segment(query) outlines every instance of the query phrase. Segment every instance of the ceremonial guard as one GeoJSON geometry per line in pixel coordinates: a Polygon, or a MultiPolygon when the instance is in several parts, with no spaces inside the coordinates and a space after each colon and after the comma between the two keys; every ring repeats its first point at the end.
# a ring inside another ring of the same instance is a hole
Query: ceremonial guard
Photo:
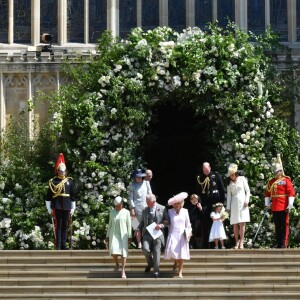
{"type": "Polygon", "coordinates": [[[276,243],[275,248],[287,248],[288,244],[289,226],[289,211],[293,206],[295,195],[294,188],[290,177],[284,175],[283,167],[281,162],[280,155],[277,158],[278,161],[275,165],[274,174],[275,172],[275,177],[269,180],[266,188],[265,197],[265,205],[270,208],[273,214],[273,218],[275,226],[276,243]]]}
{"type": "Polygon", "coordinates": [[[200,196],[203,214],[202,224],[203,242],[203,248],[208,250],[209,246],[209,236],[212,224],[212,220],[210,216],[212,209],[213,205],[219,202],[224,203],[225,195],[225,191],[223,182],[221,176],[216,172],[212,172],[209,162],[204,162],[202,169],[204,173],[197,177],[197,191],[196,193],[200,196]]]}
{"type": "Polygon", "coordinates": [[[49,180],[49,186],[47,194],[46,205],[49,214],[53,214],[54,222],[55,246],[57,250],[64,250],[68,249],[66,246],[68,226],[70,216],[74,213],[76,206],[74,191],[74,184],[72,178],[66,176],[66,166],[64,157],[61,152],[56,162],[55,171],[56,176],[49,180]]]}

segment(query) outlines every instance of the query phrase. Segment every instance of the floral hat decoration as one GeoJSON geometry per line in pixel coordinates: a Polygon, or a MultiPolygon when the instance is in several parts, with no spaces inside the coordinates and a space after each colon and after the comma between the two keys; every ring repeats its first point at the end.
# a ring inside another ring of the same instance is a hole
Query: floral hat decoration
{"type": "Polygon", "coordinates": [[[219,202],[214,204],[213,205],[214,210],[215,208],[219,207],[223,208],[224,207],[223,203],[219,202]]]}
{"type": "Polygon", "coordinates": [[[168,205],[171,206],[175,203],[182,202],[188,197],[188,193],[184,192],[182,192],[174,196],[168,200],[168,205]]]}

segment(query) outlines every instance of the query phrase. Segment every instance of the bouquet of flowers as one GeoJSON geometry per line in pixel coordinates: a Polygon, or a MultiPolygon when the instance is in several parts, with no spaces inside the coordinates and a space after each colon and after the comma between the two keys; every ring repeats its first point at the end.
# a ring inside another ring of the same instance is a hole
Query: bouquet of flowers
{"type": "Polygon", "coordinates": [[[225,209],[223,206],[222,209],[220,213],[221,218],[224,220],[228,218],[229,218],[229,214],[225,209]]]}

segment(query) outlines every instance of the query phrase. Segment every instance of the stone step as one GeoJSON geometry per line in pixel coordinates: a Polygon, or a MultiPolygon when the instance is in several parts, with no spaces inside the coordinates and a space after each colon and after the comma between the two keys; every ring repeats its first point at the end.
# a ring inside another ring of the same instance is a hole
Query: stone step
{"type": "MultiPolygon", "coordinates": [[[[290,249],[227,249],[223,250],[207,249],[191,249],[190,252],[192,257],[198,256],[198,255],[207,257],[212,256],[237,256],[254,256],[254,257],[263,255],[264,256],[269,255],[283,257],[281,256],[292,255],[300,256],[300,252],[298,248],[292,248],[290,249]]],[[[21,257],[55,257],[59,256],[66,257],[75,257],[86,256],[90,257],[109,256],[109,252],[106,250],[0,250],[0,257],[14,257],[12,256],[21,257]]],[[[129,253],[129,257],[137,255],[138,256],[143,256],[142,251],[137,249],[131,249],[127,252],[129,253]]]]}
{"type": "MultiPolygon", "coordinates": [[[[36,278],[54,278],[58,277],[77,278],[79,277],[84,278],[120,278],[120,271],[100,270],[91,269],[84,271],[13,271],[0,271],[0,285],[6,284],[4,280],[11,279],[13,283],[13,279],[17,278],[16,280],[23,277],[30,278],[31,281],[36,278]]],[[[246,274],[244,270],[230,270],[208,269],[194,269],[184,268],[184,276],[192,278],[197,277],[207,277],[212,278],[226,276],[238,276],[249,277],[254,276],[263,278],[263,280],[273,280],[271,278],[283,276],[283,277],[300,276],[300,269],[264,269],[260,270],[252,269],[248,269],[246,274]]],[[[130,268],[126,268],[126,273],[128,278],[152,278],[152,272],[146,273],[143,271],[131,270],[130,268]]],[[[170,268],[168,270],[161,268],[161,278],[172,278],[177,276],[170,268]]]]}
{"type": "MultiPolygon", "coordinates": [[[[0,265],[9,264],[71,264],[69,263],[78,264],[104,264],[109,263],[113,260],[111,256],[104,256],[94,257],[86,256],[74,257],[64,256],[46,257],[48,256],[40,257],[23,257],[21,256],[17,257],[14,256],[10,257],[0,257],[0,265]]],[[[224,263],[224,261],[229,263],[233,262],[248,263],[271,263],[276,264],[276,262],[291,262],[300,263],[300,255],[286,255],[282,256],[264,255],[251,256],[245,255],[225,255],[227,256],[219,255],[213,256],[199,255],[195,255],[191,257],[191,262],[202,263],[224,263]]],[[[145,262],[145,257],[142,255],[135,256],[128,256],[128,263],[140,263],[145,262]]],[[[163,256],[161,256],[161,262],[167,262],[169,261],[164,261],[163,256]]]]}
{"type": "MultiPolygon", "coordinates": [[[[81,293],[90,294],[98,293],[105,294],[117,294],[121,295],[124,293],[138,294],[155,293],[187,293],[191,291],[195,293],[200,293],[212,291],[223,292],[229,293],[230,292],[249,292],[262,293],[266,292],[281,293],[296,293],[300,294],[300,284],[290,285],[280,285],[269,283],[271,284],[260,283],[262,284],[252,283],[242,284],[236,283],[224,284],[220,283],[214,284],[203,284],[203,282],[199,282],[199,286],[190,283],[181,283],[177,282],[174,284],[167,281],[164,283],[160,283],[157,287],[156,279],[151,280],[151,282],[146,285],[137,284],[136,279],[131,279],[136,282],[131,285],[120,285],[116,288],[108,285],[104,286],[99,285],[99,281],[94,281],[89,284],[82,282],[78,282],[78,284],[73,284],[73,281],[64,281],[64,284],[57,285],[56,280],[47,286],[42,285],[6,286],[0,286],[0,294],[10,293],[19,294],[25,294],[29,293],[34,294],[42,294],[46,293],[59,294],[63,293],[66,294],[77,294],[81,293]]],[[[122,279],[124,282],[130,279],[123,279],[122,279]]]]}
{"type": "Polygon", "coordinates": [[[75,250],[69,251],[4,251],[0,251],[0,299],[81,299],[146,299],[159,299],[163,300],[188,298],[193,299],[286,299],[300,299],[300,249],[283,249],[229,250],[191,250],[191,260],[184,262],[183,278],[179,278],[172,270],[172,261],[165,261],[161,256],[161,278],[155,279],[151,273],[145,273],[144,268],[146,264],[143,254],[140,250],[130,250],[126,268],[127,279],[122,279],[119,271],[113,271],[114,264],[112,258],[106,250],[88,251],[75,250]]]}
{"type": "Polygon", "coordinates": [[[153,284],[157,287],[164,286],[180,286],[182,290],[187,285],[192,284],[195,288],[195,289],[212,285],[213,282],[215,285],[238,286],[243,286],[243,288],[251,287],[252,289],[263,285],[267,285],[291,288],[294,292],[294,288],[300,288],[300,283],[299,276],[267,276],[263,277],[259,276],[241,276],[238,274],[230,276],[224,278],[223,274],[212,277],[207,277],[200,274],[197,276],[189,277],[184,274],[184,278],[178,278],[177,275],[169,273],[169,277],[163,277],[156,279],[151,276],[142,274],[143,277],[130,278],[130,273],[126,272],[128,278],[122,279],[119,272],[118,277],[110,277],[96,278],[92,276],[89,278],[67,278],[63,277],[39,278],[24,278],[0,280],[0,291],[4,291],[7,287],[10,291],[14,288],[26,288],[29,286],[36,288],[40,288],[42,285],[45,289],[54,286],[58,287],[77,286],[81,286],[114,287],[137,287],[152,286],[153,284]]]}
{"type": "Polygon", "coordinates": [[[275,300],[279,299],[298,300],[300,299],[300,293],[286,292],[279,293],[269,292],[250,292],[244,291],[242,296],[240,292],[211,292],[213,291],[205,292],[194,292],[192,291],[184,293],[159,292],[153,291],[150,293],[141,293],[135,294],[124,292],[120,295],[116,295],[111,293],[106,293],[80,294],[70,294],[58,293],[54,295],[51,293],[38,294],[28,293],[20,295],[21,294],[0,294],[0,299],[11,299],[18,300],[16,299],[53,300],[61,299],[66,300],[85,300],[89,299],[106,300],[129,300],[133,299],[142,300],[154,299],[175,300],[181,300],[187,298],[193,300],[193,299],[212,300],[223,300],[230,299],[239,300],[270,299],[275,300]]]}
{"type": "MultiPolygon", "coordinates": [[[[8,273],[21,271],[32,272],[47,269],[47,272],[56,271],[64,272],[79,271],[98,271],[108,272],[114,269],[114,265],[110,259],[110,263],[89,263],[91,264],[84,263],[54,264],[50,263],[44,264],[0,264],[0,270],[7,270],[7,272],[0,271],[0,277],[8,273]]],[[[201,270],[214,270],[216,269],[221,271],[234,270],[241,270],[243,273],[246,270],[260,270],[264,271],[269,269],[282,270],[295,270],[300,269],[300,263],[289,262],[263,263],[245,263],[241,262],[221,263],[201,263],[190,261],[184,263],[184,270],[188,269],[192,271],[201,270]]],[[[146,265],[145,261],[137,263],[126,263],[126,270],[133,271],[143,271],[146,265]]],[[[160,269],[164,271],[172,269],[172,263],[168,261],[160,263],[160,269]]]]}

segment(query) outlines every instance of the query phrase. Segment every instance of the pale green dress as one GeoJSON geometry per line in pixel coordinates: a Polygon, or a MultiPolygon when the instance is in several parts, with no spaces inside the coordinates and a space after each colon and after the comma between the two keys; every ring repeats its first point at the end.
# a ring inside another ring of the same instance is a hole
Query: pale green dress
{"type": "Polygon", "coordinates": [[[109,247],[110,255],[120,255],[124,257],[128,257],[128,239],[132,237],[131,221],[130,214],[128,210],[123,207],[119,212],[114,209],[110,212],[109,223],[106,236],[109,238],[109,247]]]}

